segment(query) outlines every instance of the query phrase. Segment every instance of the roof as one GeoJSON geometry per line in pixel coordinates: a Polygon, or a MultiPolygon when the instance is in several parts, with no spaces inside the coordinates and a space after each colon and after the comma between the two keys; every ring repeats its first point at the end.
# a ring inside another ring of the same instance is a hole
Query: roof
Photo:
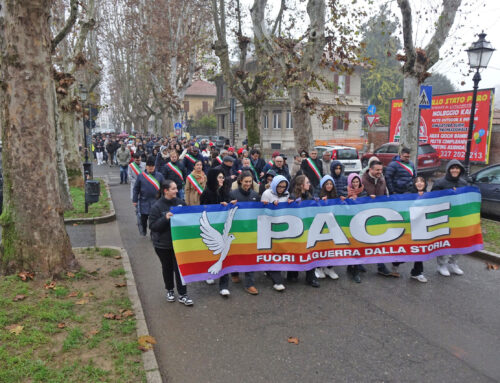
{"type": "Polygon", "coordinates": [[[195,80],[192,84],[186,91],[185,95],[188,96],[211,96],[215,97],[216,95],[216,87],[214,84],[201,80],[195,80]]]}

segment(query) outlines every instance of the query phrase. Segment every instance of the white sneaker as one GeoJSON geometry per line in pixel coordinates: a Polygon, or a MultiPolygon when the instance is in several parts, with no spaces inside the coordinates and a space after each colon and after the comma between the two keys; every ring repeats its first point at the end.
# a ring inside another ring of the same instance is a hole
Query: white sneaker
{"type": "Polygon", "coordinates": [[[420,274],[416,276],[411,275],[411,278],[423,283],[429,282],[428,281],[424,275],[422,274],[420,274]]]}
{"type": "Polygon", "coordinates": [[[207,279],[206,282],[208,285],[213,285],[214,284],[214,280],[212,279],[207,279]]]}
{"type": "Polygon", "coordinates": [[[316,268],[315,270],[315,274],[316,278],[321,279],[325,278],[326,276],[324,272],[323,273],[323,268],[316,268]]]}
{"type": "Polygon", "coordinates": [[[276,291],[281,291],[285,290],[285,286],[282,284],[274,284],[273,287],[276,291]]]}
{"type": "Polygon", "coordinates": [[[221,290],[220,291],[220,295],[226,297],[230,295],[230,291],[227,289],[223,289],[221,290]]]}
{"type": "Polygon", "coordinates": [[[329,268],[325,268],[323,269],[324,273],[332,279],[335,280],[339,278],[338,274],[335,271],[333,267],[329,268]]]}
{"type": "Polygon", "coordinates": [[[457,264],[453,263],[449,263],[448,266],[448,267],[453,273],[458,275],[462,275],[464,274],[463,270],[460,269],[457,264]]]}
{"type": "Polygon", "coordinates": [[[438,272],[443,276],[450,276],[450,273],[446,265],[440,265],[442,266],[438,266],[438,272]]]}

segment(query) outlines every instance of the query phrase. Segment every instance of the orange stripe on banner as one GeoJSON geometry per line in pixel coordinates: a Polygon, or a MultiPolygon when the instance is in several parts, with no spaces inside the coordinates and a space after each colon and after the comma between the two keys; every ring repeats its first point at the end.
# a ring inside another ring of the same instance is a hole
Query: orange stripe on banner
{"type": "MultiPolygon", "coordinates": [[[[333,245],[331,241],[318,242],[314,248],[314,251],[319,251],[333,249],[377,247],[384,246],[415,245],[423,245],[432,243],[438,240],[447,240],[461,239],[474,236],[481,234],[481,227],[479,223],[478,225],[452,229],[452,236],[436,238],[428,241],[421,241],[415,242],[411,240],[411,234],[406,234],[399,238],[398,240],[380,244],[367,244],[356,241],[351,238],[349,246],[343,245],[333,245]]],[[[214,256],[210,250],[206,249],[201,251],[176,252],[177,259],[184,263],[190,263],[203,262],[214,259],[218,259],[218,255],[214,256]]],[[[275,250],[257,250],[255,242],[251,244],[232,244],[228,257],[240,254],[248,254],[267,253],[278,252],[275,250]]],[[[299,243],[295,242],[280,242],[280,247],[287,249],[293,249],[293,254],[311,253],[312,249],[306,249],[306,242],[299,243]]],[[[469,246],[465,243],[464,247],[469,246]]]]}

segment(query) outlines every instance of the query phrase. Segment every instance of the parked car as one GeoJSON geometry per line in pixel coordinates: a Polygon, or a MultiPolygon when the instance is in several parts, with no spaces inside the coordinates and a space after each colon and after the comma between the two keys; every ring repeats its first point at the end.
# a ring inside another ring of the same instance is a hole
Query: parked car
{"type": "MultiPolygon", "coordinates": [[[[419,143],[418,154],[417,174],[425,174],[429,176],[440,168],[441,160],[436,150],[428,143],[419,143]]],[[[369,160],[372,156],[376,156],[382,163],[385,169],[398,153],[400,144],[396,142],[391,142],[382,145],[371,153],[366,153],[362,156],[361,161],[363,167],[367,166],[369,160]]]]}
{"type": "Polygon", "coordinates": [[[329,151],[332,155],[332,160],[337,160],[341,162],[344,166],[344,170],[346,174],[354,172],[358,172],[362,170],[361,162],[359,158],[359,154],[356,148],[345,146],[336,145],[334,146],[317,146],[313,147],[318,151],[318,158],[322,158],[324,152],[329,151]]]}
{"type": "Polygon", "coordinates": [[[223,148],[225,144],[228,139],[226,137],[222,136],[215,136],[213,142],[214,142],[216,147],[219,148],[223,148]]]}
{"type": "Polygon", "coordinates": [[[482,198],[481,213],[500,217],[500,164],[496,164],[487,167],[476,172],[471,175],[470,180],[471,184],[476,186],[480,189],[482,198]]]}

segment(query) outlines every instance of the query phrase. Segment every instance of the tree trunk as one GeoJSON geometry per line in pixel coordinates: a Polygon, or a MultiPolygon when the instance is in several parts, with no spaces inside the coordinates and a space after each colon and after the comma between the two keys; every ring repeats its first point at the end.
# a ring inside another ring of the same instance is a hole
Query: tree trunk
{"type": "Polygon", "coordinates": [[[36,272],[44,276],[55,276],[76,265],[69,238],[65,229],[58,181],[55,130],[55,104],[51,71],[51,35],[49,26],[51,5],[50,0],[33,0],[29,1],[3,0],[0,24],[2,82],[1,119],[3,130],[4,210],[1,219],[3,229],[0,253],[0,274],[10,274],[25,270],[36,272]]]}
{"type": "Polygon", "coordinates": [[[244,105],[245,118],[247,130],[248,144],[250,148],[255,144],[261,145],[260,134],[260,128],[261,122],[260,120],[261,108],[257,106],[253,105],[248,105],[244,105]]]}
{"type": "Polygon", "coordinates": [[[304,106],[302,100],[306,90],[299,86],[289,88],[289,96],[292,110],[293,126],[294,138],[295,146],[298,151],[303,150],[310,151],[314,145],[312,138],[312,129],[309,109],[304,106]]]}
{"type": "Polygon", "coordinates": [[[73,207],[73,203],[70,191],[69,181],[65,164],[65,159],[63,145],[63,139],[62,134],[59,123],[59,115],[57,112],[57,99],[55,91],[55,87],[52,87],[53,93],[53,99],[55,103],[54,110],[56,111],[54,123],[55,127],[56,147],[57,165],[57,169],[59,184],[60,194],[61,200],[64,210],[71,210],[73,207]]]}
{"type": "Polygon", "coordinates": [[[417,77],[407,74],[406,74],[404,79],[403,98],[403,102],[400,133],[400,145],[411,149],[411,159],[416,165],[418,146],[419,112],[419,82],[417,77]]]}
{"type": "Polygon", "coordinates": [[[70,179],[83,176],[82,169],[82,161],[80,156],[78,144],[79,140],[77,138],[80,133],[83,138],[83,128],[80,122],[75,122],[75,114],[67,98],[59,100],[58,107],[58,112],[59,116],[58,121],[61,136],[63,145],[64,154],[64,158],[67,174],[70,179]]]}

